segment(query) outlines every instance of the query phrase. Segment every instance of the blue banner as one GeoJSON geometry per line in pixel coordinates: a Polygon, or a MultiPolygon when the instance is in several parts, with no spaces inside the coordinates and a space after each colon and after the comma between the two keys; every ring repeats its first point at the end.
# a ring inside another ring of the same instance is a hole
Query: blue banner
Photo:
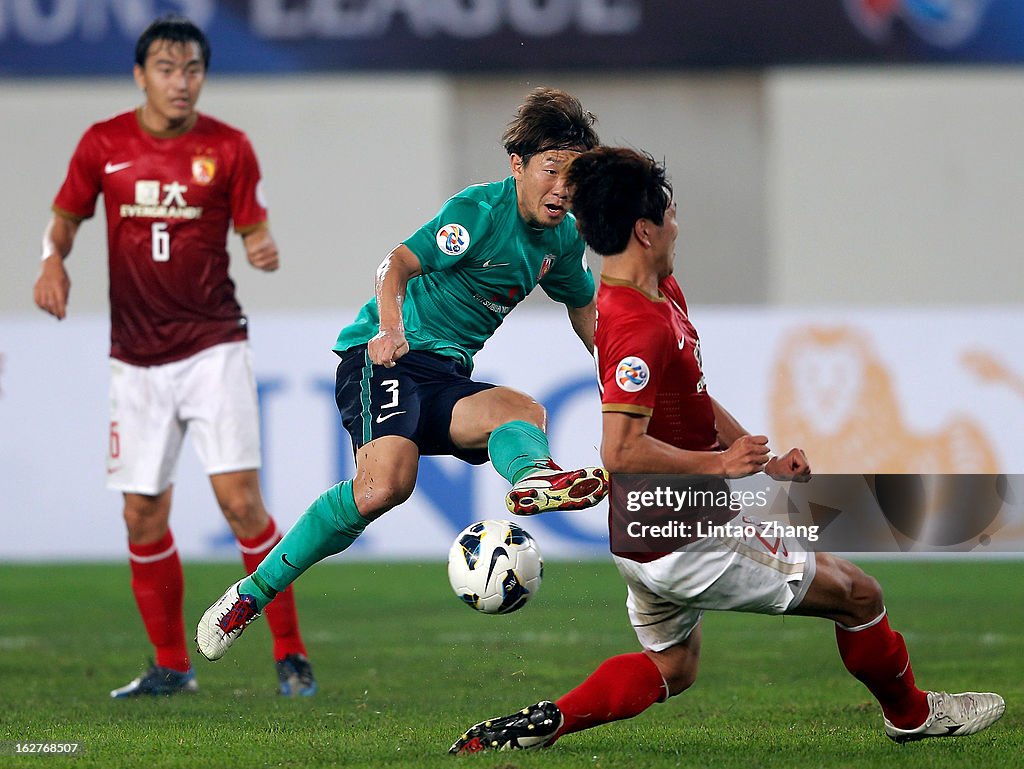
{"type": "Polygon", "coordinates": [[[213,46],[213,66],[218,72],[239,73],[394,70],[464,73],[537,69],[620,69],[710,67],[757,67],[791,64],[912,63],[1024,63],[1024,2],[1007,0],[348,0],[0,0],[0,73],[7,75],[104,75],[130,70],[135,39],[153,17],[172,10],[189,16],[207,31],[213,46]]]}

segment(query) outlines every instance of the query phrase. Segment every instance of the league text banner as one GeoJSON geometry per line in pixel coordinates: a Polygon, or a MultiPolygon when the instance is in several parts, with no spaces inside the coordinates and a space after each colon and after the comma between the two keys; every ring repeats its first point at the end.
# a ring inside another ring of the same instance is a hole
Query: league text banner
{"type": "Polygon", "coordinates": [[[726,548],[735,540],[757,539],[774,548],[795,542],[804,550],[836,552],[995,553],[1020,553],[1024,519],[1024,475],[930,475],[898,474],[814,476],[805,482],[780,482],[760,473],[737,481],[705,476],[645,474],[613,474],[609,516],[610,550],[619,555],[672,552],[700,539],[720,539],[726,548]]]}
{"type": "Polygon", "coordinates": [[[966,63],[1019,63],[1024,61],[1024,4],[1013,0],[962,0],[939,2],[912,0],[534,0],[363,0],[354,3],[325,0],[108,0],[6,0],[0,3],[0,73],[7,75],[82,75],[123,74],[130,70],[133,42],[155,15],[169,11],[186,14],[206,30],[214,49],[213,66],[219,72],[236,73],[377,70],[427,70],[469,74],[482,71],[571,70],[702,67],[758,67],[801,64],[961,62],[966,63]]]}

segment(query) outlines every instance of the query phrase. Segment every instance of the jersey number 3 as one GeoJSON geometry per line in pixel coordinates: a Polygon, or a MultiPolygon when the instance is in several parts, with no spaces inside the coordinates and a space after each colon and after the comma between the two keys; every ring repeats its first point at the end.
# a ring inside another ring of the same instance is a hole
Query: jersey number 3
{"type": "Polygon", "coordinates": [[[153,260],[157,262],[165,262],[169,261],[170,255],[170,235],[167,229],[168,225],[164,222],[157,222],[152,224],[151,231],[152,255],[153,260]]]}

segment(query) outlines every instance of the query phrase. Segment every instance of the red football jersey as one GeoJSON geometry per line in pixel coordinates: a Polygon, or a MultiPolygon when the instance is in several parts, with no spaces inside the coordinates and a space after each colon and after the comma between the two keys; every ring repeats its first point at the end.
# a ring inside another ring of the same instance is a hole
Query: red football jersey
{"type": "MultiPolygon", "coordinates": [[[[659,282],[659,296],[651,296],[634,284],[602,276],[597,299],[598,316],[595,337],[595,348],[603,411],[636,414],[650,417],[647,435],[679,448],[696,451],[709,451],[719,449],[712,401],[706,390],[702,369],[699,336],[688,318],[686,301],[675,279],[670,276],[659,282]]],[[[614,554],[640,562],[654,561],[667,553],[616,549],[616,542],[630,541],[619,536],[630,516],[622,517],[613,503],[609,510],[609,529],[614,554]]],[[[683,545],[694,538],[682,536],[672,541],[669,549],[683,545]]],[[[648,523],[661,523],[660,519],[651,518],[648,523]]]]}
{"type": "Polygon", "coordinates": [[[182,359],[216,344],[246,339],[246,319],[235,297],[235,286],[229,275],[228,232],[231,221],[238,233],[250,232],[266,221],[267,213],[259,193],[260,171],[254,152],[244,133],[208,116],[199,115],[191,129],[177,136],[154,135],[142,127],[137,109],[91,126],[82,137],[71,160],[66,179],[54,202],[54,212],[80,221],[94,215],[98,194],[103,193],[107,220],[112,357],[136,365],[156,365],[182,359]]]}
{"type": "Polygon", "coordinates": [[[659,282],[660,296],[652,297],[633,284],[602,276],[597,299],[598,320],[595,335],[595,348],[603,411],[632,413],[650,417],[647,434],[679,448],[696,451],[710,451],[719,448],[711,398],[707,393],[702,369],[699,336],[688,318],[685,298],[674,278],[670,276],[659,282]]]}

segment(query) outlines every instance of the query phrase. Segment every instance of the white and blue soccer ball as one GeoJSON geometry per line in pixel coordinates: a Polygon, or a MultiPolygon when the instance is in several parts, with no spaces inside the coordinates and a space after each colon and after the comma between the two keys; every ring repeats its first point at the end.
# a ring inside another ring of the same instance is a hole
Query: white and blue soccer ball
{"type": "Polygon", "coordinates": [[[487,614],[507,614],[518,610],[536,595],[543,577],[543,560],[536,542],[520,525],[504,520],[483,520],[469,526],[459,533],[449,551],[448,572],[450,583],[457,596],[474,610],[487,614]]]}

